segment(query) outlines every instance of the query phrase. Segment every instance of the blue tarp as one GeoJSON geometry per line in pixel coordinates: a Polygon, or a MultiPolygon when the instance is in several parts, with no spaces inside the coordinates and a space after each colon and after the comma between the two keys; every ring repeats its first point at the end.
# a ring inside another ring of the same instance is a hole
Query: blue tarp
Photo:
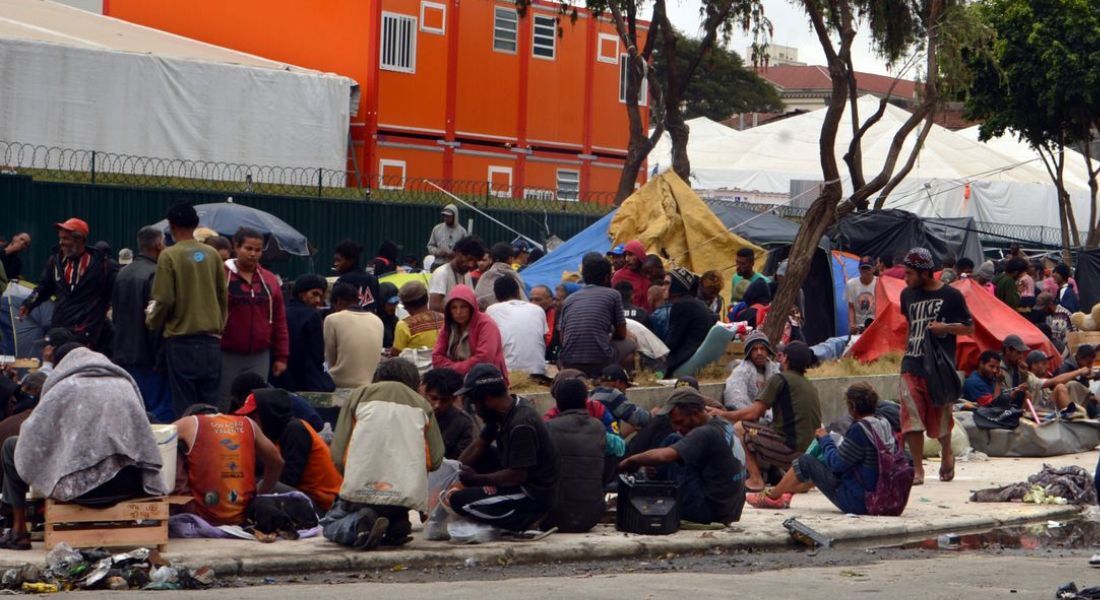
{"type": "Polygon", "coordinates": [[[546,285],[553,289],[561,281],[563,272],[577,272],[583,257],[588,252],[606,253],[611,247],[609,232],[610,223],[617,211],[613,211],[607,215],[572,237],[532,265],[524,269],[521,274],[528,290],[537,285],[546,285]]]}
{"type": "Polygon", "coordinates": [[[860,262],[855,257],[837,252],[831,252],[831,259],[835,306],[835,336],[845,336],[849,334],[848,309],[846,297],[846,283],[849,279],[859,276],[858,266],[860,262]]]}

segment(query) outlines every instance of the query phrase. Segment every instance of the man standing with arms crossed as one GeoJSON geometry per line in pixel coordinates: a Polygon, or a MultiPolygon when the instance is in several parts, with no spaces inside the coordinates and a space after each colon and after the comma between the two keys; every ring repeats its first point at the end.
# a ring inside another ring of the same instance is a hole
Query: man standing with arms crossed
{"type": "Polygon", "coordinates": [[[940,441],[942,449],[939,479],[946,482],[954,479],[954,458],[951,446],[951,431],[953,424],[951,405],[956,399],[937,406],[929,392],[928,379],[932,375],[925,370],[924,344],[926,335],[934,335],[952,362],[936,365],[937,369],[955,371],[956,336],[973,334],[974,329],[971,316],[961,292],[934,279],[935,266],[929,250],[917,247],[909,251],[903,261],[906,286],[901,295],[901,310],[908,323],[907,345],[901,368],[900,389],[902,429],[914,460],[915,473],[914,486],[924,482],[923,451],[925,434],[940,441]]]}
{"type": "Polygon", "coordinates": [[[182,416],[191,405],[201,403],[217,406],[221,371],[220,335],[227,319],[227,277],[220,256],[212,247],[196,241],[193,234],[199,223],[198,215],[191,204],[177,203],[168,210],[167,219],[174,244],[163,251],[158,258],[146,323],[150,329],[164,328],[167,364],[174,408],[177,416],[182,416]]]}

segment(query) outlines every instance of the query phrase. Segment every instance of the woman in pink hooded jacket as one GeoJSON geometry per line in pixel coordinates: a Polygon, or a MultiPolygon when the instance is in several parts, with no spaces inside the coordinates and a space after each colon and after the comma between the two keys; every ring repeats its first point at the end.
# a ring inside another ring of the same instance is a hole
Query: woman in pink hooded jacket
{"type": "Polygon", "coordinates": [[[444,306],[445,324],[438,338],[432,354],[432,367],[453,369],[463,376],[475,365],[485,363],[495,366],[504,374],[506,385],[508,378],[500,332],[492,318],[480,312],[474,291],[466,285],[457,285],[446,297],[444,306]]]}

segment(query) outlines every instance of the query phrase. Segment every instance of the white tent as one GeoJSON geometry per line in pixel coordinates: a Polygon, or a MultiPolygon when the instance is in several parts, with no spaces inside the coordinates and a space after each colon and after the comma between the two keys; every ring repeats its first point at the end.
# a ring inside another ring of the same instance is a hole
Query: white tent
{"type": "MultiPolygon", "coordinates": [[[[734,137],[738,134],[737,130],[705,117],[699,117],[685,121],[689,128],[688,149],[689,156],[692,156],[696,148],[716,140],[734,137]]],[[[656,173],[664,171],[671,167],[671,136],[666,132],[661,137],[647,157],[648,165],[651,172],[656,173]]]]}
{"type": "MultiPolygon", "coordinates": [[[[1040,154],[1029,146],[1026,142],[1019,140],[1014,132],[1008,130],[1003,136],[994,138],[982,143],[1000,153],[1020,161],[1031,161],[1035,167],[1046,172],[1040,154]]],[[[1070,148],[1065,148],[1065,155],[1064,176],[1067,188],[1073,194],[1080,191],[1088,191],[1088,172],[1083,154],[1070,148]]],[[[979,141],[979,125],[954,132],[971,140],[979,141]]],[[[1099,159],[1093,158],[1094,163],[1099,159]]],[[[1051,181],[1048,174],[1047,181],[1051,181]]]]}
{"type": "MultiPolygon", "coordinates": [[[[903,209],[926,216],[955,217],[971,216],[977,220],[997,223],[1059,227],[1056,195],[1045,172],[1033,161],[1014,158],[934,124],[911,173],[889,197],[885,207],[903,209]]],[[[722,189],[790,194],[792,181],[821,181],[819,136],[826,109],[821,109],[689,146],[694,187],[706,190],[722,189]]],[[[884,163],[894,133],[911,114],[896,106],[888,105],[882,119],[866,133],[862,145],[864,172],[868,178],[874,176],[884,163]]],[[[846,165],[842,160],[852,136],[847,111],[839,129],[835,151],[846,192],[850,191],[846,165]]],[[[861,117],[865,119],[877,109],[878,99],[864,96],[858,102],[861,117]]],[[[906,139],[896,168],[901,167],[916,138],[916,130],[906,139]]]]}
{"type": "Polygon", "coordinates": [[[302,180],[316,182],[318,168],[337,171],[325,183],[340,184],[346,167],[348,131],[356,85],[350,78],[296,67],[44,0],[0,0],[0,121],[0,166],[35,168],[89,168],[90,160],[90,151],[98,152],[97,171],[154,171],[165,176],[240,179],[250,174],[254,181],[283,181],[297,173],[312,174],[302,180]],[[182,161],[285,167],[290,169],[269,170],[186,164],[182,161]],[[153,162],[109,156],[154,157],[153,162]]]}

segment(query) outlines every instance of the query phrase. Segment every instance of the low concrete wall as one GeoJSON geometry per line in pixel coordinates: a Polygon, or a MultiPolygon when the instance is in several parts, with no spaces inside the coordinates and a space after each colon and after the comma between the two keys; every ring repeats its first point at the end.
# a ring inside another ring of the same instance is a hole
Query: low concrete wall
{"type": "MultiPolygon", "coordinates": [[[[853,377],[839,377],[810,379],[818,391],[822,409],[823,422],[827,423],[847,413],[844,397],[844,393],[851,384],[860,381],[869,382],[883,399],[897,399],[897,389],[899,376],[895,374],[853,377]]],[[[648,410],[653,407],[664,403],[674,390],[671,386],[632,388],[626,393],[630,401],[648,410]]],[[[522,395],[535,403],[541,413],[549,410],[555,402],[548,392],[522,395]]],[[[701,384],[701,391],[705,396],[721,400],[724,387],[724,383],[701,384]]]]}

